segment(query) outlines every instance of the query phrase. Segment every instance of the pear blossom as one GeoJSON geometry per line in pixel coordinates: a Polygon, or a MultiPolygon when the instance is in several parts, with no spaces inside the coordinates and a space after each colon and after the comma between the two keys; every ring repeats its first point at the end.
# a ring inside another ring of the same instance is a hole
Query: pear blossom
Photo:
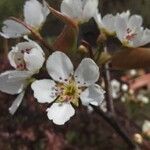
{"type": "Polygon", "coordinates": [[[47,61],[46,65],[48,72],[52,79],[47,79],[37,80],[32,83],[31,87],[34,92],[34,96],[40,104],[41,103],[52,103],[52,104],[47,110],[47,114],[48,118],[58,125],[62,125],[67,121],[75,114],[75,110],[73,106],[71,105],[78,106],[79,104],[79,99],[81,99],[81,103],[86,106],[95,102],[99,105],[100,105],[104,98],[104,92],[102,88],[98,85],[94,83],[99,79],[99,68],[92,59],[88,58],[84,58],[74,72],[73,65],[71,61],[65,53],[56,51],[51,55],[50,55],[47,61]]]}
{"type": "MultiPolygon", "coordinates": [[[[42,25],[45,21],[48,14],[50,13],[44,0],[43,0],[43,4],[36,0],[29,0],[25,2],[24,7],[24,21],[26,24],[31,26],[34,30],[38,30],[42,25]]],[[[21,24],[11,19],[8,19],[3,22],[4,26],[2,28],[2,32],[0,32],[0,35],[4,37],[5,38],[15,38],[22,37],[24,35],[30,34],[30,31],[25,27],[21,24]]]]}
{"type": "Polygon", "coordinates": [[[25,90],[27,87],[32,81],[33,80],[32,77],[36,72],[37,74],[39,70],[42,66],[45,60],[44,53],[43,51],[38,44],[33,41],[28,39],[30,41],[26,42],[23,42],[18,44],[14,47],[12,49],[9,53],[8,56],[10,63],[16,70],[10,70],[0,74],[0,91],[1,91],[8,94],[14,95],[18,94],[17,98],[15,100],[12,105],[9,109],[9,113],[14,114],[21,103],[25,93],[25,90]]]}
{"type": "Polygon", "coordinates": [[[97,10],[98,4],[98,0],[63,0],[61,4],[61,12],[70,17],[76,20],[77,22],[82,23],[87,22],[93,17],[94,17],[95,14],[97,10]]]}
{"type": "Polygon", "coordinates": [[[138,102],[140,102],[144,104],[148,104],[149,102],[149,97],[147,96],[146,95],[143,90],[140,90],[138,94],[137,93],[137,98],[138,102]]]}
{"type": "Polygon", "coordinates": [[[138,15],[134,15],[130,16],[129,10],[128,12],[120,14],[117,15],[116,20],[115,26],[116,34],[118,38],[122,43],[125,46],[130,47],[134,47],[134,48],[142,46],[150,42],[150,30],[146,28],[145,30],[142,26],[143,21],[142,17],[138,15]]]}
{"type": "Polygon", "coordinates": [[[146,136],[150,137],[150,121],[149,120],[145,120],[142,127],[142,131],[146,136]]]}
{"type": "Polygon", "coordinates": [[[107,14],[102,18],[101,14],[97,11],[94,17],[95,21],[96,22],[98,27],[101,31],[102,32],[103,32],[108,35],[115,35],[115,26],[116,16],[111,14],[107,14]]]}
{"type": "Polygon", "coordinates": [[[33,73],[37,73],[42,66],[45,60],[45,55],[41,47],[35,42],[31,40],[26,37],[25,38],[29,41],[19,43],[14,47],[11,48],[13,49],[9,52],[8,57],[9,60],[11,65],[17,70],[21,70],[19,71],[25,70],[29,71],[33,73]]]}

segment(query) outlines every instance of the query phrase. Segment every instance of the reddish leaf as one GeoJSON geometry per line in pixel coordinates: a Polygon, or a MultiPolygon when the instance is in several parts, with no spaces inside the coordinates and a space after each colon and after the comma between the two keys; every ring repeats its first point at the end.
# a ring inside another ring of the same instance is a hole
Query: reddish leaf
{"type": "Polygon", "coordinates": [[[113,56],[111,60],[113,67],[119,69],[127,69],[146,68],[150,67],[150,48],[124,48],[124,49],[120,51],[114,55],[113,56]]]}
{"type": "Polygon", "coordinates": [[[56,10],[52,8],[48,5],[48,7],[53,15],[54,15],[59,19],[65,23],[66,25],[61,33],[57,38],[55,42],[53,44],[53,49],[59,50],[61,51],[72,50],[77,42],[77,39],[79,30],[77,22],[76,22],[71,18],[56,10]]]}

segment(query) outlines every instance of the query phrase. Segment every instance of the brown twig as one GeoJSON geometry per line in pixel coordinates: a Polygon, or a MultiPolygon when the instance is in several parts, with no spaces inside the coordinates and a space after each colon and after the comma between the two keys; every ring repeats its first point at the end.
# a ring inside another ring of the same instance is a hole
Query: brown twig
{"type": "Polygon", "coordinates": [[[31,26],[28,25],[23,21],[14,17],[11,17],[9,18],[21,24],[30,31],[35,38],[46,48],[50,51],[53,52],[54,51],[52,47],[41,37],[41,35],[34,31],[31,26]]]}
{"type": "Polygon", "coordinates": [[[4,53],[5,54],[3,54],[5,59],[7,59],[9,49],[8,51],[8,40],[6,39],[4,39],[3,43],[4,53]]]}
{"type": "Polygon", "coordinates": [[[91,106],[98,115],[99,115],[112,127],[116,132],[128,145],[131,150],[137,150],[137,148],[136,144],[134,144],[130,138],[126,133],[121,127],[116,120],[116,118],[111,114],[113,113],[106,113],[108,114],[104,113],[101,109],[98,109],[100,108],[93,105],[91,105],[91,106]]]}
{"type": "MultiPolygon", "coordinates": [[[[110,83],[111,85],[110,73],[109,69],[109,65],[107,62],[104,66],[105,71],[104,74],[105,87],[106,93],[106,98],[107,106],[107,110],[113,114],[115,114],[113,102],[112,95],[112,91],[111,87],[110,83]]],[[[105,45],[104,50],[106,52],[107,52],[107,48],[105,45]]]]}

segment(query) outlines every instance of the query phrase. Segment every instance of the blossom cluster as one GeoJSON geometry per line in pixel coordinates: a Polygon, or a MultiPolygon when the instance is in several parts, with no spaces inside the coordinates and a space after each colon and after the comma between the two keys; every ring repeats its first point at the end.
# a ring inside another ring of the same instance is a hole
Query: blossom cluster
{"type": "MultiPolygon", "coordinates": [[[[56,124],[61,125],[68,121],[75,113],[75,107],[77,107],[81,104],[88,107],[92,104],[93,105],[100,106],[105,98],[105,92],[99,84],[97,84],[100,77],[99,67],[93,59],[89,58],[83,58],[77,68],[75,69],[69,57],[64,53],[58,50],[47,56],[41,46],[36,42],[28,38],[28,35],[33,33],[31,31],[38,33],[50,12],[47,3],[43,0],[43,4],[36,0],[27,0],[24,5],[24,25],[11,18],[4,21],[1,34],[0,35],[6,38],[14,38],[23,37],[26,41],[19,43],[9,51],[8,57],[10,64],[15,70],[10,70],[0,74],[0,91],[14,95],[19,94],[9,109],[10,114],[14,114],[21,103],[27,88],[30,84],[33,91],[34,96],[39,103],[49,103],[52,105],[46,110],[48,118],[56,124]],[[36,79],[34,76],[40,74],[40,70],[45,69],[43,64],[46,64],[46,69],[50,78],[47,79],[36,79]]],[[[116,36],[124,46],[131,47],[137,47],[142,46],[150,42],[150,30],[142,28],[142,17],[138,15],[131,15],[129,11],[113,15],[109,14],[101,18],[98,8],[98,0],[63,0],[60,7],[60,13],[74,20],[79,25],[93,18],[97,24],[101,32],[107,36],[116,36]]],[[[112,95],[116,98],[116,93],[112,95]]]]}

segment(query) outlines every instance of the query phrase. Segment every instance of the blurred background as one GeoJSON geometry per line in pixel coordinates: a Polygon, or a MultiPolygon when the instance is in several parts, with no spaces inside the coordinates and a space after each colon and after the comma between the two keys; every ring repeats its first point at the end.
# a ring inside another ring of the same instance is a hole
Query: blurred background
{"type": "MultiPolygon", "coordinates": [[[[64,126],[57,126],[47,119],[45,110],[47,106],[44,106],[37,103],[31,95],[31,91],[29,88],[25,98],[25,99],[15,115],[11,116],[8,111],[8,109],[12,102],[15,96],[8,95],[0,92],[0,150],[82,150],[128,150],[127,146],[107,123],[94,112],[89,113],[86,108],[78,108],[74,117],[64,126]]],[[[146,146],[142,147],[143,150],[150,149],[149,141],[150,137],[148,136],[142,135],[142,125],[145,120],[150,120],[150,106],[149,102],[147,103],[136,101],[132,96],[131,92],[129,95],[123,95],[125,99],[118,98],[114,101],[117,114],[119,114],[118,119],[121,125],[135,141],[137,137],[136,135],[144,141],[146,146]]],[[[144,27],[150,28],[150,0],[100,0],[99,8],[102,15],[109,13],[114,13],[129,10],[134,14],[138,14],[143,16],[144,23],[144,27]]],[[[0,0],[0,27],[2,27],[4,20],[11,16],[14,16],[19,18],[23,18],[23,5],[26,0],[0,0]]],[[[42,36],[51,41],[60,33],[64,25],[56,18],[50,14],[41,32],[42,36]]],[[[99,33],[93,20],[90,20],[90,22],[82,26],[82,35],[84,39],[89,40],[91,44],[95,44],[96,39],[99,33]],[[91,35],[96,38],[90,39],[91,35]]],[[[113,72],[113,78],[127,82],[127,76],[132,81],[139,76],[144,75],[149,72],[147,70],[141,69],[134,72],[125,72],[120,71],[116,72],[113,72]]],[[[10,49],[18,40],[9,40],[7,41],[0,37],[0,72],[2,72],[8,68],[9,68],[4,61],[4,49],[10,49]]],[[[51,6],[59,10],[61,0],[47,0],[51,6]]],[[[144,94],[149,101],[150,91],[147,85],[142,87],[142,89],[138,89],[138,91],[144,91],[144,94]]]]}

